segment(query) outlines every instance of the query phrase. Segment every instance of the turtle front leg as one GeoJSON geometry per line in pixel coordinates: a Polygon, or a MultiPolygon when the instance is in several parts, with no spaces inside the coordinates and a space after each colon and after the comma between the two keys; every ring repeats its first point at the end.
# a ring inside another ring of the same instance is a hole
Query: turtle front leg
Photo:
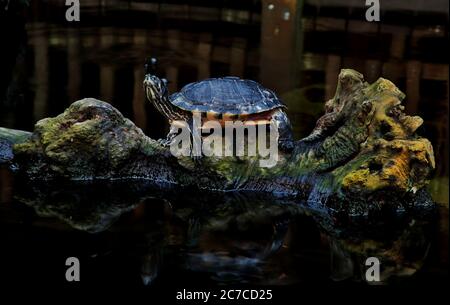
{"type": "Polygon", "coordinates": [[[285,112],[281,110],[276,111],[272,117],[278,129],[279,136],[278,140],[278,144],[280,149],[285,152],[291,152],[294,147],[294,142],[292,134],[292,130],[290,122],[285,112]]]}
{"type": "Polygon", "coordinates": [[[195,117],[189,117],[184,122],[180,120],[176,121],[172,121],[170,125],[170,130],[165,139],[159,139],[158,141],[161,145],[165,147],[169,147],[173,144],[177,145],[183,141],[189,141],[189,153],[192,159],[196,161],[201,159],[202,155],[201,149],[202,145],[201,140],[201,125],[197,122],[195,117]],[[176,139],[179,135],[180,139],[176,139]],[[182,130],[180,135],[180,129],[182,130]]]}
{"type": "Polygon", "coordinates": [[[197,114],[193,114],[187,122],[190,130],[191,138],[191,157],[194,161],[198,162],[202,157],[202,147],[201,126],[201,116],[197,114]]]}
{"type": "Polygon", "coordinates": [[[166,147],[170,147],[174,139],[178,134],[178,126],[177,128],[174,124],[170,124],[170,128],[169,132],[166,137],[167,138],[161,139],[159,139],[158,142],[159,143],[163,146],[166,147]]]}

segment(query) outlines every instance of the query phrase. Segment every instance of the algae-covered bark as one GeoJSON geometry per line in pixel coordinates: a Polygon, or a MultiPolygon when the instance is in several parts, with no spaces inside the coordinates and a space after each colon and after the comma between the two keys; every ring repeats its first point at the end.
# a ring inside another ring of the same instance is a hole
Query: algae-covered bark
{"type": "MultiPolygon", "coordinates": [[[[372,84],[366,83],[360,73],[352,70],[341,70],[335,96],[325,104],[325,113],[318,121],[310,136],[296,142],[294,151],[290,154],[280,153],[276,165],[270,168],[260,167],[259,157],[205,157],[198,163],[188,157],[174,157],[169,150],[147,136],[129,120],[123,117],[118,110],[107,103],[92,99],[86,99],[75,102],[62,115],[38,121],[32,136],[15,141],[13,162],[25,176],[36,179],[50,179],[62,177],[73,179],[87,179],[140,178],[202,189],[219,190],[251,190],[295,195],[315,205],[319,204],[339,210],[363,211],[384,206],[388,203],[392,206],[401,205],[405,202],[416,202],[413,195],[425,186],[435,165],[432,147],[427,139],[419,137],[415,132],[422,123],[422,118],[404,115],[401,102],[405,95],[389,81],[382,78],[372,84]]],[[[3,133],[0,129],[0,139],[3,133]]]]}

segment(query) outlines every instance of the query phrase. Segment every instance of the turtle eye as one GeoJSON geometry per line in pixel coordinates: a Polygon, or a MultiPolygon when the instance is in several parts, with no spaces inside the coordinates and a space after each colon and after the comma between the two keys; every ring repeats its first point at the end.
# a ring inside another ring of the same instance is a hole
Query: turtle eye
{"type": "Polygon", "coordinates": [[[167,93],[167,87],[164,85],[163,87],[162,85],[160,89],[162,90],[160,90],[163,96],[164,95],[167,93]]]}
{"type": "Polygon", "coordinates": [[[162,91],[161,89],[163,95],[167,93],[168,91],[168,80],[164,78],[162,79],[161,80],[162,84],[161,82],[162,91]]]}

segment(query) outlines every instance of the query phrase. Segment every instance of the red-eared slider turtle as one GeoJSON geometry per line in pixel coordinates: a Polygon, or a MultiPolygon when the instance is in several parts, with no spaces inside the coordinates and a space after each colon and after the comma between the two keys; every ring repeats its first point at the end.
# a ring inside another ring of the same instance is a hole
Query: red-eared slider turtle
{"type": "MultiPolygon", "coordinates": [[[[220,122],[241,120],[244,124],[268,124],[274,122],[278,129],[279,136],[278,140],[280,148],[284,150],[290,150],[293,145],[291,126],[284,109],[286,107],[273,91],[265,88],[255,81],[230,76],[221,78],[212,78],[186,85],[180,91],[169,96],[166,80],[153,75],[156,59],[151,59],[146,65],[146,73],[144,81],[144,88],[147,97],[157,110],[167,118],[172,125],[172,121],[185,121],[192,127],[193,112],[201,113],[202,121],[215,120],[220,122]]],[[[177,128],[172,128],[163,144],[169,145],[177,132],[177,128]]]]}

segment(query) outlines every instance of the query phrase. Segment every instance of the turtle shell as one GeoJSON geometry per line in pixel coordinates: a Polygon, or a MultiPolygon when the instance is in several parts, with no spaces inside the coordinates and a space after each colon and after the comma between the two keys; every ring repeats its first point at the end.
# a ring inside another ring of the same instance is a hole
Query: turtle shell
{"type": "Polygon", "coordinates": [[[260,84],[254,81],[241,79],[237,77],[226,77],[222,78],[213,78],[189,84],[182,88],[181,91],[170,96],[170,101],[176,106],[187,111],[211,112],[237,114],[251,114],[263,112],[276,108],[285,107],[284,105],[274,92],[261,86],[260,84]]]}

